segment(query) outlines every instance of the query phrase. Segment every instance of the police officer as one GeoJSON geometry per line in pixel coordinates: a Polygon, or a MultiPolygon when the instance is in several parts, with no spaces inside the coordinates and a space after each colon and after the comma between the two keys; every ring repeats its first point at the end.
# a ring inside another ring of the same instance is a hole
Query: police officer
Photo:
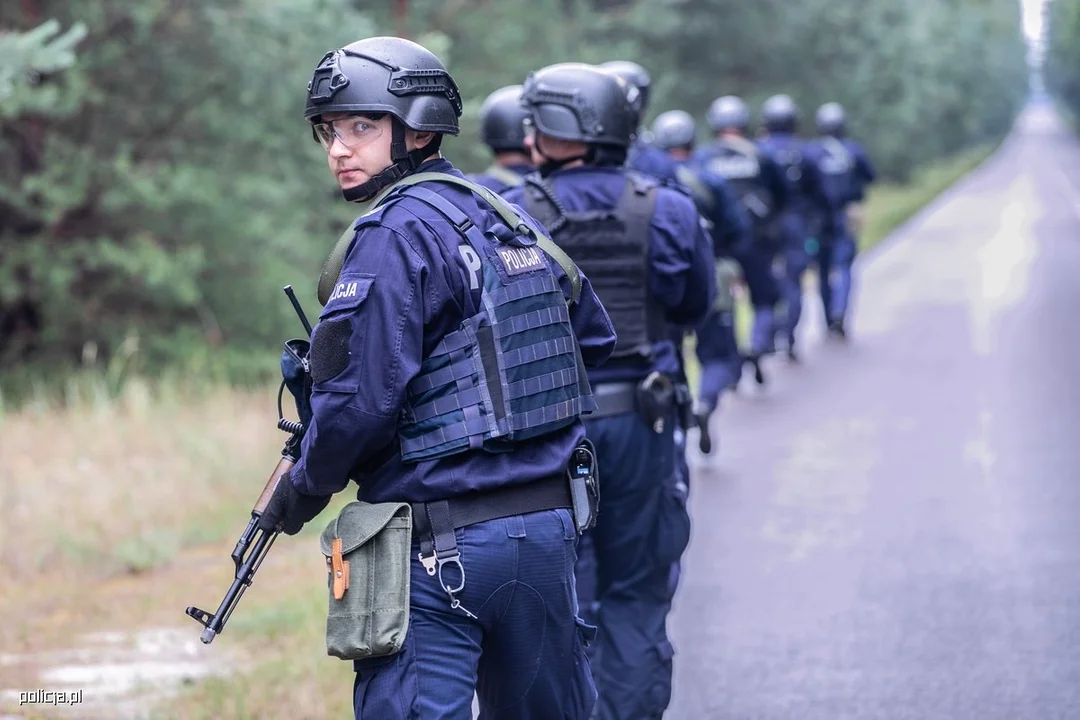
{"type": "Polygon", "coordinates": [[[791,200],[782,216],[783,239],[780,254],[783,266],[780,282],[785,310],[783,327],[778,329],[784,336],[788,358],[793,361],[797,360],[796,343],[796,330],[802,314],[802,279],[822,237],[832,231],[833,208],[825,191],[821,173],[813,155],[817,151],[795,135],[799,119],[797,106],[788,95],[780,94],[768,98],[762,105],[761,116],[766,135],[757,142],[764,153],[773,157],[794,190],[791,200]]]}
{"type": "Polygon", "coordinates": [[[491,166],[483,172],[470,177],[474,181],[498,193],[502,193],[512,187],[521,186],[525,175],[534,170],[524,143],[524,122],[526,115],[520,101],[521,85],[513,85],[497,89],[486,98],[480,109],[481,140],[493,151],[494,157],[491,166]]]}
{"type": "Polygon", "coordinates": [[[858,247],[858,236],[862,222],[862,206],[867,186],[875,180],[875,171],[865,151],[860,144],[846,136],[844,108],[837,102],[823,104],[817,111],[815,119],[819,137],[815,143],[819,148],[820,160],[829,190],[836,198],[836,206],[839,210],[832,235],[823,239],[818,258],[820,291],[830,333],[842,339],[846,337],[846,317],[852,285],[852,266],[858,247]]]}
{"type": "Polygon", "coordinates": [[[423,47],[398,37],[365,38],[326,55],[313,73],[305,114],[347,201],[364,202],[363,213],[344,236],[320,284],[321,313],[311,341],[312,420],[304,435],[301,458],[279,485],[260,524],[294,534],[354,478],[360,483],[359,498],[370,503],[407,502],[413,508],[410,621],[402,650],[394,655],[357,661],[354,700],[356,718],[469,718],[475,690],[483,714],[520,718],[589,718],[595,698],[582,627],[577,619],[572,569],[577,530],[568,508],[567,463],[585,435],[579,413],[592,402],[582,365],[597,366],[609,357],[616,341],[610,321],[589,283],[568,260],[549,257],[536,222],[514,210],[497,212],[488,198],[461,186],[465,178],[438,152],[443,135],[457,135],[462,103],[455,83],[437,57],[423,47]]]}
{"type": "Polygon", "coordinates": [[[783,237],[782,218],[791,193],[790,186],[772,156],[764,152],[746,136],[749,124],[749,112],[745,103],[736,96],[723,96],[713,101],[706,114],[707,123],[716,136],[715,142],[696,151],[695,158],[703,170],[723,178],[744,209],[751,225],[751,231],[743,242],[733,247],[732,254],[741,267],[754,311],[749,350],[744,357],[753,365],[755,381],[763,385],[765,380],[760,361],[763,356],[773,352],[775,331],[774,308],[780,297],[777,281],[772,269],[774,254],[779,251],[783,237]]]}
{"type": "Polygon", "coordinates": [[[651,76],[642,66],[632,61],[616,60],[600,64],[600,68],[625,81],[629,99],[635,114],[635,125],[634,136],[627,157],[627,167],[662,181],[672,183],[676,181],[673,164],[664,151],[652,145],[650,134],[644,126],[644,122],[651,94],[651,76]]]}
{"type": "Polygon", "coordinates": [[[681,184],[690,190],[700,212],[708,221],[716,262],[717,294],[713,307],[704,323],[696,328],[696,352],[701,368],[700,382],[694,411],[695,423],[699,430],[699,448],[703,454],[711,454],[714,445],[708,421],[717,407],[722,393],[735,387],[741,375],[741,361],[734,329],[734,300],[732,286],[739,276],[738,267],[732,256],[733,249],[747,242],[750,229],[744,210],[730,190],[724,177],[709,171],[693,160],[692,153],[696,140],[696,124],[692,116],[681,110],[672,110],[659,114],[651,127],[654,146],[666,151],[675,166],[675,174],[681,184]]]}
{"type": "Polygon", "coordinates": [[[596,568],[578,567],[579,591],[594,580],[599,630],[594,669],[600,694],[596,716],[601,719],[660,718],[670,700],[673,651],[664,626],[672,603],[672,570],[690,539],[685,497],[676,496],[671,478],[676,472],[674,386],[680,368],[669,325],[696,325],[706,315],[714,296],[711,247],[691,198],[623,168],[637,118],[620,79],[593,66],[566,62],[531,73],[522,96],[531,116],[533,157],[540,174],[509,194],[553,232],[553,238],[589,275],[617,330],[618,342],[612,359],[589,375],[599,407],[586,423],[602,471],[599,514],[596,527],[588,535],[595,549],[596,568]]]}

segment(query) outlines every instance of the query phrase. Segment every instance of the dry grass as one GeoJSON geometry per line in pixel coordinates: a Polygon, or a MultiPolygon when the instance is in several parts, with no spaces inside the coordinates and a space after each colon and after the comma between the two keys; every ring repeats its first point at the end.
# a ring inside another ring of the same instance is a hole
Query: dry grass
{"type": "Polygon", "coordinates": [[[46,565],[52,569],[76,566],[106,573],[122,570],[138,572],[165,562],[184,546],[219,538],[231,528],[242,529],[244,515],[276,462],[284,436],[274,426],[276,418],[272,390],[252,394],[224,389],[196,396],[177,386],[152,395],[146,383],[131,381],[117,400],[81,403],[63,410],[36,403],[0,419],[5,473],[0,478],[0,554],[9,578],[37,575],[46,565]]]}

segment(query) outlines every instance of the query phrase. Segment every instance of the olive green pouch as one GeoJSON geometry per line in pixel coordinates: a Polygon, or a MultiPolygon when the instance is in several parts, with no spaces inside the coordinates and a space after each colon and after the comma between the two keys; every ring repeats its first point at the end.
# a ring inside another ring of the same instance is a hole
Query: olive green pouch
{"type": "Polygon", "coordinates": [[[392,655],[401,650],[409,626],[410,560],[412,540],[411,507],[405,503],[379,503],[351,502],[323,530],[319,543],[328,568],[329,606],[326,633],[327,654],[346,660],[355,660],[392,655]]]}

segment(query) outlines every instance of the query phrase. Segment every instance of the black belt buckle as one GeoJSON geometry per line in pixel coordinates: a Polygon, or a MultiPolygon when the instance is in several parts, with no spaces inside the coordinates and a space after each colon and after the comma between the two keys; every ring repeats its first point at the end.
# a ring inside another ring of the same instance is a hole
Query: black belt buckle
{"type": "Polygon", "coordinates": [[[657,434],[663,434],[667,416],[675,404],[675,387],[670,379],[658,371],[652,371],[640,384],[637,389],[638,409],[643,418],[657,434]]]}
{"type": "Polygon", "coordinates": [[[597,463],[593,446],[590,441],[585,440],[574,450],[568,470],[573,515],[578,534],[582,534],[595,525],[599,499],[599,480],[597,463]]]}

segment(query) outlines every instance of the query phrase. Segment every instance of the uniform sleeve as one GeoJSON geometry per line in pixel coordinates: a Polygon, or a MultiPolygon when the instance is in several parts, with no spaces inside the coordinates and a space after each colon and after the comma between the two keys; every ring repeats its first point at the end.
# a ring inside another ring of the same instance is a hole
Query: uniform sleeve
{"type": "Polygon", "coordinates": [[[867,184],[873,183],[877,176],[876,171],[864,149],[860,145],[856,144],[855,146],[856,168],[861,177],[862,181],[867,184]]]}
{"type": "Polygon", "coordinates": [[[652,271],[650,275],[650,291],[658,303],[665,308],[667,320],[673,324],[686,326],[699,324],[711,308],[716,292],[712,242],[692,201],[676,191],[660,188],[650,228],[651,232],[650,256],[652,271]]]}
{"type": "Polygon", "coordinates": [[[720,246],[730,248],[740,244],[747,238],[751,231],[750,220],[741,204],[726,184],[717,184],[713,190],[717,215],[713,222],[717,225],[717,235],[725,240],[720,246]],[[721,232],[718,222],[722,220],[724,224],[721,232]]]}
{"type": "Polygon", "coordinates": [[[424,303],[422,285],[426,277],[426,267],[408,239],[392,229],[377,225],[361,225],[347,254],[337,286],[319,318],[312,337],[311,357],[313,418],[302,442],[302,456],[290,475],[298,491],[312,495],[330,495],[345,488],[351,470],[388,445],[395,438],[398,416],[404,403],[407,384],[418,371],[423,350],[424,303]]]}
{"type": "Polygon", "coordinates": [[[838,198],[834,198],[826,191],[826,179],[820,165],[820,150],[809,145],[807,152],[803,153],[802,172],[802,189],[820,215],[822,223],[821,232],[832,234],[835,230],[835,214],[839,211],[838,198]]]}

